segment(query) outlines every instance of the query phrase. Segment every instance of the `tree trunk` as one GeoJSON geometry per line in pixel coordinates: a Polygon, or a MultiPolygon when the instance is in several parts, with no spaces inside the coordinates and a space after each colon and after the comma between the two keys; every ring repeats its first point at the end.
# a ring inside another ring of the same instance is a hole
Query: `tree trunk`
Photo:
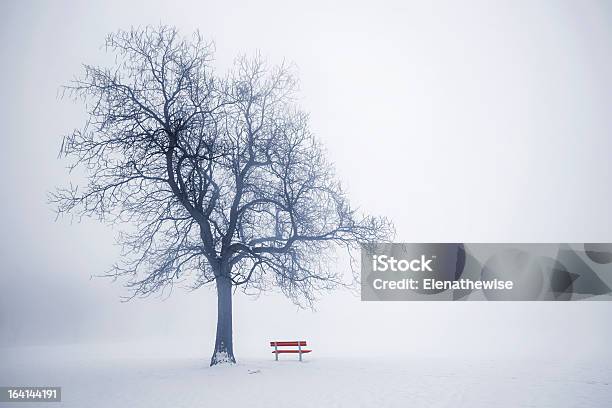
{"type": "Polygon", "coordinates": [[[218,302],[218,311],[216,337],[215,348],[212,356],[210,366],[222,363],[235,363],[233,349],[232,326],[232,295],[231,291],[232,287],[229,277],[222,274],[216,278],[216,283],[218,302]]]}

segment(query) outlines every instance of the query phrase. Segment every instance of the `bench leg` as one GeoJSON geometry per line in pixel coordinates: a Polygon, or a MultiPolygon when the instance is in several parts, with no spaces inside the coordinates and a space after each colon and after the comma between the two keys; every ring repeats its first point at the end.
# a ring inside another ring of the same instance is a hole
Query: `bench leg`
{"type": "Polygon", "coordinates": [[[275,346],[275,361],[278,361],[278,348],[279,347],[275,346]]]}
{"type": "Polygon", "coordinates": [[[299,357],[299,361],[302,362],[302,355],[301,346],[299,342],[298,343],[299,357]]]}

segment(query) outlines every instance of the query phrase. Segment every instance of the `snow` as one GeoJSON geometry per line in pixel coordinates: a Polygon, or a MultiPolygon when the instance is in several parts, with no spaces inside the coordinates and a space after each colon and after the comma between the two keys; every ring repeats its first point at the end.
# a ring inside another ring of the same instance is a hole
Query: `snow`
{"type": "Polygon", "coordinates": [[[214,360],[219,364],[232,364],[233,362],[229,355],[226,351],[216,351],[214,360]]]}
{"type": "MultiPolygon", "coordinates": [[[[302,364],[293,356],[285,356],[277,363],[270,352],[249,359],[237,355],[238,364],[208,367],[208,356],[180,356],[180,350],[168,349],[138,352],[120,347],[74,346],[0,348],[0,385],[57,385],[63,387],[61,404],[38,404],[45,407],[176,407],[310,407],[502,407],[609,407],[612,401],[612,369],[609,364],[595,363],[496,360],[451,358],[369,358],[365,356],[352,358],[321,357],[311,352],[302,364]]],[[[22,403],[6,405],[21,407],[22,403]]]]}

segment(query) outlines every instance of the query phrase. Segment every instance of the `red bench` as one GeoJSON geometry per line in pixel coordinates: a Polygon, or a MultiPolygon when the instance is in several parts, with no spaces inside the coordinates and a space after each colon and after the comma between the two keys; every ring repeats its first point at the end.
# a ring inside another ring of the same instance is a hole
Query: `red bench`
{"type": "Polygon", "coordinates": [[[302,361],[302,354],[309,353],[313,351],[301,348],[307,346],[307,341],[271,341],[269,346],[274,347],[273,355],[274,353],[277,361],[278,361],[278,355],[284,353],[299,354],[299,361],[302,361]],[[297,349],[279,349],[279,347],[297,347],[297,349]]]}

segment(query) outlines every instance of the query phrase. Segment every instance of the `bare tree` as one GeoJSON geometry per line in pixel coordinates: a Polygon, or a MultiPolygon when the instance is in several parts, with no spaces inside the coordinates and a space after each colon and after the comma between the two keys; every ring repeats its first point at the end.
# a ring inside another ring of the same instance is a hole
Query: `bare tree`
{"type": "Polygon", "coordinates": [[[211,66],[213,48],[196,33],[192,38],[182,38],[174,28],[162,26],[118,32],[107,37],[106,47],[116,58],[112,68],[84,65],[84,75],[65,88],[78,100],[84,100],[89,117],[85,127],[66,136],[60,151],[72,160],[71,167],[85,169],[87,185],[59,189],[51,196],[60,214],[70,212],[126,226],[118,238],[123,250],[121,260],[108,274],[113,277],[126,276],[135,296],[145,296],[187,278],[196,287],[215,283],[218,300],[216,343],[210,363],[235,362],[232,337],[232,287],[258,291],[277,287],[297,304],[310,303],[316,291],[336,287],[343,277],[327,268],[327,255],[338,245],[351,249],[360,242],[370,242],[388,237],[393,227],[386,219],[358,215],[348,202],[308,125],[308,115],[295,107],[296,80],[286,65],[269,67],[261,57],[238,59],[230,73],[217,76],[211,66]]]}

